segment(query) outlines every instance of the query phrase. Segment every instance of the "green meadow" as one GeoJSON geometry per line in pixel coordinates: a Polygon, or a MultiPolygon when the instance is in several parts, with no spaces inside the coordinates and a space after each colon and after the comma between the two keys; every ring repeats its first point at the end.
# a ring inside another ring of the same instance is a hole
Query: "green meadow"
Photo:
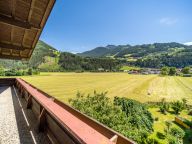
{"type": "Polygon", "coordinates": [[[93,93],[94,89],[98,92],[102,92],[107,91],[108,93],[107,95],[112,98],[115,96],[125,97],[137,100],[141,102],[146,102],[150,101],[154,102],[159,101],[164,97],[167,101],[180,100],[185,97],[191,105],[192,103],[192,78],[184,77],[169,76],[163,77],[156,75],[130,75],[126,73],[42,73],[38,76],[27,76],[22,78],[42,90],[64,102],[68,102],[68,98],[73,98],[79,92],[86,94],[93,93]]]}

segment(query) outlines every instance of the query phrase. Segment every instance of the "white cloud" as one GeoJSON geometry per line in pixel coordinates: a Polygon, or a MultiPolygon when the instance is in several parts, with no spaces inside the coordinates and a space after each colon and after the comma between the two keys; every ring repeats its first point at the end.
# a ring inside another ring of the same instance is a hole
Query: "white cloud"
{"type": "Polygon", "coordinates": [[[184,45],[188,45],[188,46],[192,45],[192,42],[187,42],[185,43],[184,44],[184,45]]]}
{"type": "Polygon", "coordinates": [[[178,21],[178,19],[166,17],[162,18],[158,21],[162,24],[165,25],[173,25],[177,23],[178,21]]]}

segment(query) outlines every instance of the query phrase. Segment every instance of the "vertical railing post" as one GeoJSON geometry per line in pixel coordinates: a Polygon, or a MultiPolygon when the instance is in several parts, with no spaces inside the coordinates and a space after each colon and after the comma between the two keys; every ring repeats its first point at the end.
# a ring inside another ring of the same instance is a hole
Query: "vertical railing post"
{"type": "Polygon", "coordinates": [[[32,97],[29,93],[28,95],[27,104],[27,109],[31,109],[32,105],[32,97]]]}
{"type": "Polygon", "coordinates": [[[39,116],[39,131],[42,132],[45,130],[46,118],[45,113],[46,115],[46,110],[43,108],[39,116]]]}

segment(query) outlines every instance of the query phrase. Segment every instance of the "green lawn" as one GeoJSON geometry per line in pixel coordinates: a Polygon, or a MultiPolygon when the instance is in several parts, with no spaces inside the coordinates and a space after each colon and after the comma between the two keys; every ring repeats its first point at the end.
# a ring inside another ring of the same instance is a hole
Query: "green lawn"
{"type": "Polygon", "coordinates": [[[69,98],[73,98],[78,91],[85,94],[91,93],[95,90],[99,92],[107,91],[109,97],[113,98],[114,96],[118,96],[125,97],[137,100],[142,102],[153,101],[160,101],[163,97],[167,101],[171,101],[179,99],[186,98],[191,105],[192,103],[192,78],[178,77],[162,77],[155,75],[130,75],[126,73],[41,73],[41,76],[26,76],[22,78],[46,92],[55,97],[65,102],[67,102],[69,98]]]}
{"type": "MultiPolygon", "coordinates": [[[[157,132],[159,132],[165,135],[166,135],[164,131],[164,130],[166,127],[165,122],[167,121],[172,122],[172,126],[174,127],[178,127],[182,128],[186,133],[188,131],[192,136],[192,130],[188,130],[182,127],[181,127],[175,123],[174,122],[176,116],[173,112],[173,111],[168,112],[166,115],[161,113],[160,111],[159,113],[159,108],[149,108],[149,110],[152,114],[154,119],[155,118],[158,118],[158,121],[154,121],[154,133],[150,136],[153,137],[154,137],[158,139],[161,143],[166,144],[168,143],[166,139],[159,139],[157,136],[157,132]]],[[[184,118],[190,121],[192,120],[192,117],[188,115],[188,111],[186,110],[185,110],[181,112],[179,116],[180,117],[184,118]]],[[[188,140],[188,136],[185,136],[184,139],[184,144],[186,144],[191,143],[188,140]]]]}

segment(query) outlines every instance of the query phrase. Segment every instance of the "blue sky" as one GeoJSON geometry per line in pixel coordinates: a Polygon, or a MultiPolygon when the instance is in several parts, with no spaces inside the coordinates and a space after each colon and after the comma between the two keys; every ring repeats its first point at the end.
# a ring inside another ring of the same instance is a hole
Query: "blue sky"
{"type": "Polygon", "coordinates": [[[53,10],[44,29],[40,39],[51,45],[57,49],[62,51],[77,52],[81,52],[92,49],[99,46],[105,46],[109,44],[119,45],[128,44],[134,45],[139,44],[144,44],[158,42],[178,42],[183,43],[192,41],[192,0],[57,0],[53,10]]]}

